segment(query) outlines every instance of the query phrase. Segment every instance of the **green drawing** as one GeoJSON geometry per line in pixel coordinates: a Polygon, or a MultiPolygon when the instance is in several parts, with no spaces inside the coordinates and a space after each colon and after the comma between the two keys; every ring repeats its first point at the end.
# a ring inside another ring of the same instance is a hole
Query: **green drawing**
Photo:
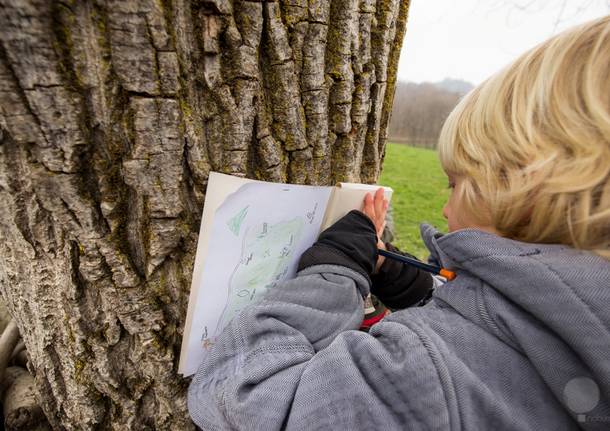
{"type": "Polygon", "coordinates": [[[234,216],[230,219],[228,220],[227,225],[231,231],[236,235],[234,236],[239,236],[239,233],[241,225],[245,217],[246,217],[249,206],[247,206],[242,209],[234,216]]]}
{"type": "Polygon", "coordinates": [[[297,244],[304,228],[304,221],[300,216],[296,218],[274,224],[263,223],[258,225],[248,227],[243,237],[240,259],[229,281],[227,302],[216,329],[216,333],[220,333],[227,323],[247,305],[260,299],[267,289],[274,286],[285,278],[297,244]]]}

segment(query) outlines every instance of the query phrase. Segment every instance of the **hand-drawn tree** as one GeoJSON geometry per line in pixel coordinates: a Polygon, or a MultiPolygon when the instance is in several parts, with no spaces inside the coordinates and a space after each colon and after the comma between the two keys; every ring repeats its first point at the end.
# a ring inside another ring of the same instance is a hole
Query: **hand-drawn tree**
{"type": "Polygon", "coordinates": [[[370,182],[378,179],[409,2],[397,0],[80,0],[0,0],[0,202],[0,291],[23,336],[43,409],[55,429],[193,429],[185,405],[187,381],[176,374],[177,364],[207,177],[212,170],[271,181],[328,185],[340,180],[370,182]]]}

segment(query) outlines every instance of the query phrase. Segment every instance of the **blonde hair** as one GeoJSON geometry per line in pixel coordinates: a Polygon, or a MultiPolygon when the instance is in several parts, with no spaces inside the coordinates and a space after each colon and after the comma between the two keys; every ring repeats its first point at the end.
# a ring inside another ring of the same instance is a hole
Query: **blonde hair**
{"type": "Polygon", "coordinates": [[[445,122],[439,140],[439,155],[445,172],[463,177],[461,189],[455,191],[462,207],[476,222],[493,226],[502,236],[526,242],[566,244],[576,248],[590,250],[610,260],[610,15],[569,30],[550,39],[529,51],[464,97],[445,122]]]}

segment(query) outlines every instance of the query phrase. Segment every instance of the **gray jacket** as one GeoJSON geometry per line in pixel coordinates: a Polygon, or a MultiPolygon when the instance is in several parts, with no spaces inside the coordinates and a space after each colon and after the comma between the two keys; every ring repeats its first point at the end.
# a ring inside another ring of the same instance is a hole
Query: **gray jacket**
{"type": "Polygon", "coordinates": [[[363,320],[362,297],[369,289],[368,281],[358,272],[339,265],[316,265],[299,272],[297,277],[270,291],[264,301],[246,309],[225,329],[212,351],[202,363],[189,388],[188,407],[193,419],[203,430],[397,430],[401,429],[502,430],[525,430],[610,429],[610,262],[592,254],[561,246],[521,243],[469,228],[441,236],[430,226],[422,225],[422,236],[433,257],[449,268],[456,269],[459,277],[436,289],[431,300],[425,305],[395,312],[366,333],[355,330],[363,320]]]}

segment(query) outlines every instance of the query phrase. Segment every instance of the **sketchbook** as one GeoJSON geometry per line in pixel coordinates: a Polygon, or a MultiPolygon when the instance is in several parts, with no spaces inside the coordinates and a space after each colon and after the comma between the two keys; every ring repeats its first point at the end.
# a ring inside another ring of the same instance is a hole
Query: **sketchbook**
{"type": "MultiPolygon", "coordinates": [[[[266,291],[284,280],[294,277],[301,254],[315,242],[320,232],[353,209],[362,209],[364,194],[377,190],[380,186],[348,183],[341,183],[333,187],[297,185],[264,182],[212,172],[209,177],[200,230],[180,357],[179,372],[185,376],[194,374],[207,351],[228,322],[246,306],[260,300],[266,291]]],[[[384,186],[386,200],[391,200],[392,189],[384,186]]]]}

